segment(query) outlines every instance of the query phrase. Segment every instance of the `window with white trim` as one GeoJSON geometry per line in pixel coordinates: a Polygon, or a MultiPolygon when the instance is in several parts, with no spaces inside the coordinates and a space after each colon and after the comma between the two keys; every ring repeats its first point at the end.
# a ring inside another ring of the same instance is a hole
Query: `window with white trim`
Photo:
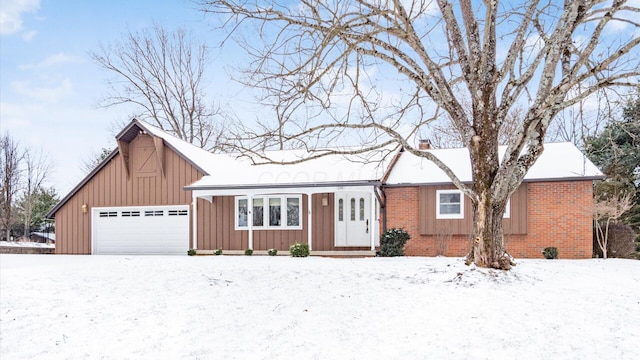
{"type": "Polygon", "coordinates": [[[464,194],[459,190],[436,190],[436,219],[460,219],[464,218],[464,194]]]}
{"type": "MultiPolygon", "coordinates": [[[[269,195],[265,196],[257,196],[252,198],[252,204],[251,209],[253,218],[252,225],[252,229],[295,229],[297,230],[302,229],[301,220],[301,215],[302,195],[269,195]]],[[[248,216],[249,214],[248,197],[235,197],[235,230],[248,229],[248,216]]]]}
{"type": "Polygon", "coordinates": [[[505,213],[503,214],[503,218],[510,218],[510,198],[507,202],[505,209],[505,213]]]}

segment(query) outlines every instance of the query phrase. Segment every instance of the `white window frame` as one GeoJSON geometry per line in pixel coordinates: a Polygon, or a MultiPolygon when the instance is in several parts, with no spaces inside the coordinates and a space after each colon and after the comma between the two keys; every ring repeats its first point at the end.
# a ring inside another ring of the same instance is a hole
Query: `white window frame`
{"type": "Polygon", "coordinates": [[[436,219],[464,219],[464,196],[463,192],[459,190],[455,190],[451,189],[452,190],[436,190],[436,219]],[[457,214],[440,214],[440,196],[444,194],[460,194],[460,212],[457,214]]]}
{"type": "Polygon", "coordinates": [[[248,225],[240,226],[238,221],[239,219],[239,203],[243,200],[247,200],[248,211],[253,211],[253,202],[257,199],[262,199],[263,203],[263,226],[252,226],[252,229],[257,230],[302,230],[302,220],[303,208],[302,195],[279,195],[267,195],[253,196],[250,204],[247,196],[235,196],[234,217],[235,230],[248,230],[249,226],[248,225]],[[269,225],[269,199],[280,199],[281,212],[280,215],[280,225],[269,225]],[[287,205],[287,199],[298,199],[298,217],[299,221],[297,226],[287,226],[289,215],[287,205]]]}
{"type": "Polygon", "coordinates": [[[510,199],[508,199],[505,209],[505,214],[504,212],[503,218],[510,218],[510,199]]]}

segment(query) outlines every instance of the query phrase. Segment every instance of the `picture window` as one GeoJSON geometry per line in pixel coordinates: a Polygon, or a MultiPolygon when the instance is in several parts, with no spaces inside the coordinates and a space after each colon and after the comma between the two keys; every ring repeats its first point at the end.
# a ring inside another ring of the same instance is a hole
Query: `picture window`
{"type": "Polygon", "coordinates": [[[436,219],[460,219],[464,218],[464,196],[462,192],[458,190],[436,190],[436,219]]]}
{"type": "MultiPolygon", "coordinates": [[[[269,196],[258,196],[252,198],[252,228],[257,229],[301,229],[301,215],[302,195],[271,195],[269,196]]],[[[248,204],[248,197],[235,197],[235,215],[236,220],[235,229],[239,230],[248,229],[248,224],[249,213],[248,204]]]]}

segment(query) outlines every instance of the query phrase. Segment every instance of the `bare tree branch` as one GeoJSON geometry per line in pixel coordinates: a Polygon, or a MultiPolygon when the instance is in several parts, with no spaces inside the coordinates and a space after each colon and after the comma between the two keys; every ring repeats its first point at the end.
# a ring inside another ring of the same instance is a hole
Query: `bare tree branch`
{"type": "Polygon", "coordinates": [[[1,181],[0,186],[0,224],[3,228],[6,242],[11,240],[11,227],[15,219],[16,215],[13,210],[16,196],[20,190],[22,173],[20,166],[24,154],[20,148],[19,144],[7,133],[0,138],[0,177],[1,181]]]}
{"type": "Polygon", "coordinates": [[[435,162],[473,202],[475,243],[469,257],[482,266],[507,267],[501,225],[505,204],[543,151],[543,142],[551,124],[562,112],[604,90],[623,89],[639,82],[640,69],[638,9],[623,0],[535,1],[523,3],[492,1],[412,1],[384,0],[330,1],[304,0],[294,6],[288,3],[254,1],[213,0],[201,2],[203,10],[220,19],[230,36],[241,42],[253,60],[245,70],[245,83],[262,90],[264,103],[279,110],[276,127],[263,120],[260,124],[261,131],[233,132],[254,155],[266,146],[319,148],[351,141],[360,144],[362,149],[377,149],[378,144],[397,143],[410,152],[435,162]],[[462,184],[450,170],[430,153],[416,148],[414,137],[438,126],[443,119],[450,121],[464,145],[469,148],[473,185],[462,184]],[[502,160],[497,152],[500,142],[507,145],[502,160]],[[246,28],[255,37],[242,36],[246,28]],[[621,33],[615,33],[622,25],[628,29],[621,33]]]}
{"type": "Polygon", "coordinates": [[[104,107],[131,104],[140,109],[136,117],[148,121],[186,141],[209,150],[220,150],[218,142],[224,131],[228,116],[219,105],[208,101],[204,92],[205,81],[205,70],[209,64],[207,47],[203,44],[196,44],[182,28],[172,33],[167,32],[163,27],[156,25],[152,29],[139,32],[129,32],[125,41],[107,46],[101,46],[98,51],[91,53],[93,60],[102,68],[116,76],[109,83],[112,92],[100,104],[104,107]]]}

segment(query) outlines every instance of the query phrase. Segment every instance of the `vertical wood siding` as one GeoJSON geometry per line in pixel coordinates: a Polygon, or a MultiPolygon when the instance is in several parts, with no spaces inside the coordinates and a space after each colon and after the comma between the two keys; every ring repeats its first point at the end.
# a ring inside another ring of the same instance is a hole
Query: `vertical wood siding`
{"type": "MultiPolygon", "coordinates": [[[[243,250],[248,248],[248,230],[235,230],[235,196],[216,196],[211,203],[203,199],[198,200],[198,249],[205,250],[214,250],[219,248],[225,250],[243,250]]],[[[312,250],[317,251],[357,250],[368,249],[368,247],[335,247],[334,193],[312,194],[312,250]],[[328,206],[322,206],[322,197],[328,197],[328,206]]],[[[297,242],[308,244],[308,195],[303,195],[301,211],[302,230],[254,230],[253,237],[253,250],[266,250],[273,248],[284,251],[289,250],[289,246],[297,242]]]]}
{"type": "MultiPolygon", "coordinates": [[[[189,205],[192,200],[191,192],[182,190],[183,186],[190,184],[201,178],[203,174],[168,147],[163,151],[164,175],[159,170],[159,158],[155,153],[149,158],[149,152],[140,150],[153,147],[153,140],[150,136],[141,134],[130,143],[130,176],[127,177],[122,158],[119,153],[107,164],[55,213],[56,229],[56,254],[91,254],[91,209],[95,207],[173,205],[189,205]],[[83,214],[81,208],[84,203],[88,206],[88,212],[83,214]]],[[[210,205],[204,204],[198,210],[205,209],[210,205]]]]}
{"type": "MultiPolygon", "coordinates": [[[[210,202],[203,200],[198,200],[198,248],[205,250],[214,250],[219,248],[225,250],[243,250],[248,248],[248,230],[235,230],[235,196],[215,196],[208,208],[201,206],[210,202]]],[[[301,213],[302,230],[253,230],[253,250],[266,250],[272,248],[280,250],[288,250],[290,245],[296,243],[308,243],[307,220],[307,196],[302,196],[301,213]]]]}
{"type": "MultiPolygon", "coordinates": [[[[419,228],[420,234],[425,235],[451,234],[452,235],[467,235],[472,233],[473,225],[473,207],[470,199],[465,197],[463,213],[464,219],[436,219],[436,190],[442,190],[457,189],[451,185],[444,185],[442,186],[420,186],[418,191],[419,221],[419,228]]],[[[526,184],[522,184],[511,196],[510,205],[510,218],[503,218],[503,227],[505,234],[527,234],[527,188],[526,184]]]]}

